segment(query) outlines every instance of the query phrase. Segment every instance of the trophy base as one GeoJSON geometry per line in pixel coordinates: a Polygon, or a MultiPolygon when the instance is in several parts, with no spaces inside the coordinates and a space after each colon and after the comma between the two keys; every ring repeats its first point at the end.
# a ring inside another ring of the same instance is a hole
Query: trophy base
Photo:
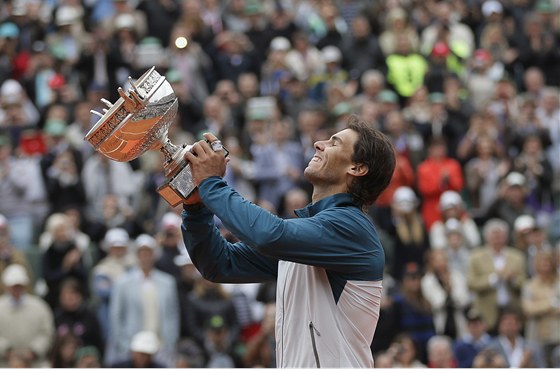
{"type": "Polygon", "coordinates": [[[164,184],[157,189],[157,191],[167,202],[170,206],[175,207],[187,199],[196,187],[192,180],[192,176],[190,164],[187,163],[184,167],[179,170],[176,174],[168,178],[164,184]]]}

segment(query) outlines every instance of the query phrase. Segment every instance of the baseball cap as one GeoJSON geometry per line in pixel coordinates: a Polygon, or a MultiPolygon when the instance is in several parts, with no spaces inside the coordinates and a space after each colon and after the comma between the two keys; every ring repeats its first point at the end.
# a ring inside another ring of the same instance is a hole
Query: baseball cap
{"type": "Polygon", "coordinates": [[[478,49],[474,52],[474,56],[475,60],[481,61],[483,62],[487,62],[491,60],[492,56],[488,50],[484,49],[478,49]]]}
{"type": "Polygon", "coordinates": [[[399,209],[405,212],[410,212],[416,207],[417,203],[417,199],[416,195],[412,189],[405,186],[401,186],[395,190],[392,201],[395,206],[399,209]]]}
{"type": "Polygon", "coordinates": [[[171,228],[176,229],[176,228],[180,228],[182,224],[182,220],[180,216],[177,214],[173,212],[168,212],[163,215],[161,219],[160,226],[161,230],[163,230],[171,228]]]}
{"type": "Polygon", "coordinates": [[[536,228],[537,228],[537,223],[534,217],[533,217],[529,215],[522,215],[518,217],[517,217],[514,222],[514,231],[522,233],[526,233],[536,228]]]}
{"type": "Polygon", "coordinates": [[[151,331],[141,331],[134,335],[132,339],[130,348],[132,352],[136,352],[145,353],[151,355],[155,354],[159,349],[159,340],[155,333],[151,331]]]}
{"type": "Polygon", "coordinates": [[[82,15],[80,11],[74,6],[65,5],[60,7],[56,13],[55,20],[57,26],[71,25],[79,21],[82,15]]]}
{"type": "Polygon", "coordinates": [[[134,243],[135,244],[135,248],[137,251],[141,248],[147,248],[151,249],[154,254],[154,255],[157,259],[161,253],[161,249],[154,237],[150,235],[146,234],[142,234],[137,237],[137,238],[134,243]]]}
{"type": "Polygon", "coordinates": [[[463,203],[461,196],[456,192],[454,191],[445,191],[440,197],[439,204],[440,210],[444,210],[459,206],[461,206],[463,203]]]}
{"type": "Polygon", "coordinates": [[[494,13],[499,13],[499,14],[503,13],[503,8],[502,4],[498,1],[494,0],[490,0],[483,3],[482,8],[482,13],[484,17],[488,17],[494,13]]]}
{"type": "Polygon", "coordinates": [[[509,186],[518,186],[522,187],[526,184],[526,179],[523,175],[518,172],[510,172],[507,176],[505,180],[506,184],[509,186]]]}
{"type": "Polygon", "coordinates": [[[219,330],[225,327],[225,321],[223,317],[219,315],[214,315],[209,319],[208,324],[208,328],[212,329],[213,330],[219,330]]]}
{"type": "Polygon", "coordinates": [[[333,46],[326,46],[321,51],[323,59],[325,63],[337,62],[341,60],[342,56],[340,51],[337,47],[333,46]]]}
{"type": "Polygon", "coordinates": [[[21,285],[25,286],[29,284],[29,278],[26,270],[22,265],[18,264],[12,264],[5,268],[2,274],[2,281],[5,286],[9,287],[17,285],[21,285]]]}
{"type": "Polygon", "coordinates": [[[283,37],[277,37],[273,38],[270,44],[270,49],[274,51],[286,51],[290,49],[291,48],[291,44],[289,40],[287,38],[283,37]]]}
{"type": "Polygon", "coordinates": [[[111,247],[128,247],[130,240],[129,235],[127,231],[121,228],[113,228],[108,230],[104,238],[104,245],[103,247],[107,249],[111,247]]]}

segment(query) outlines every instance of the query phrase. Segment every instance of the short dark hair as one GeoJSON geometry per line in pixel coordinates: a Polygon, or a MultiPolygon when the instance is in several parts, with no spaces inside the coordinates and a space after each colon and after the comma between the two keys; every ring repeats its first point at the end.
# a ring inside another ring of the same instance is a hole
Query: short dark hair
{"type": "Polygon", "coordinates": [[[381,132],[361,119],[356,115],[351,115],[348,121],[348,128],[358,133],[358,139],[354,146],[352,158],[352,162],[359,164],[365,164],[368,168],[367,174],[354,179],[352,183],[349,187],[349,191],[355,203],[364,208],[374,203],[380,194],[384,191],[391,181],[395,167],[395,150],[389,138],[381,132]]]}

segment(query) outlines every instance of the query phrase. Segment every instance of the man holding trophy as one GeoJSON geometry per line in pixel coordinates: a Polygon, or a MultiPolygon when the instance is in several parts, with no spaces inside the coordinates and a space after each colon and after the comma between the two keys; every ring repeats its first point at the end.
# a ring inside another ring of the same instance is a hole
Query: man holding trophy
{"type": "Polygon", "coordinates": [[[168,109],[173,107],[171,94],[149,96],[153,87],[164,87],[161,76],[148,78],[158,82],[147,89],[137,89],[148,72],[132,86],[136,93],[120,91],[121,99],[110,108],[92,130],[102,127],[103,117],[126,101],[132,116],[124,115],[113,128],[104,132],[117,136],[110,146],[95,148],[101,151],[116,150],[112,155],[129,153],[136,157],[141,153],[126,151],[135,147],[144,150],[159,148],[166,154],[166,168],[170,177],[171,192],[159,192],[173,206],[183,203],[183,238],[192,261],[207,280],[223,283],[248,283],[277,280],[276,315],[276,358],[278,367],[374,367],[370,348],[379,316],[384,262],[384,252],[374,226],[364,211],[389,184],[395,165],[394,149],[389,139],[356,116],[351,116],[346,129],[334,134],[329,140],[315,142],[315,153],[303,174],[313,186],[312,204],[296,212],[298,218],[282,219],[245,199],[223,180],[227,163],[227,152],[215,136],[207,133],[204,139],[192,145],[165,149],[166,130],[159,120],[149,120],[150,128],[144,121],[159,110],[158,117],[166,117],[168,109]],[[215,214],[226,228],[241,241],[229,244],[214,223],[215,214]],[[118,131],[128,122],[141,122],[143,131],[154,135],[144,136],[133,126],[124,131],[118,131]],[[164,104],[150,106],[150,100],[164,104]],[[147,104],[150,110],[141,109],[147,104]],[[142,143],[130,144],[137,140],[142,143]]]}

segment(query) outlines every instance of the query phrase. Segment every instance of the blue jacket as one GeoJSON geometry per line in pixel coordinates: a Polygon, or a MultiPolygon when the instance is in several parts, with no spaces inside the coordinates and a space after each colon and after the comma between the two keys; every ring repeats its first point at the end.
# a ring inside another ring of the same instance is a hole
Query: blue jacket
{"type": "Polygon", "coordinates": [[[199,185],[200,196],[206,207],[195,213],[183,212],[183,234],[186,247],[194,263],[205,278],[215,282],[248,283],[277,279],[276,317],[277,367],[374,367],[370,347],[379,315],[384,261],[384,253],[372,222],[353,202],[349,194],[337,194],[323,199],[296,212],[299,218],[284,220],[244,199],[219,177],[210,177],[199,185]],[[220,234],[213,220],[213,214],[219,217],[225,227],[242,241],[230,244],[220,234]]]}

